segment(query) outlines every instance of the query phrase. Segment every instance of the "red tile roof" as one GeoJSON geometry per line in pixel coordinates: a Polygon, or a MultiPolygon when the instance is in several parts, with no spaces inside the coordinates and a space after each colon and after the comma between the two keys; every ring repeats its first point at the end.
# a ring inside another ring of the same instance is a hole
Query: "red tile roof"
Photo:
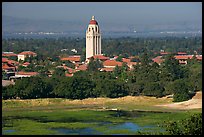
{"type": "Polygon", "coordinates": [[[17,56],[17,54],[13,53],[2,53],[2,56],[7,56],[8,57],[13,56],[17,56]]]}
{"type": "Polygon", "coordinates": [[[98,25],[97,21],[95,20],[90,20],[89,24],[98,25]]]}
{"type": "Polygon", "coordinates": [[[187,53],[185,52],[178,52],[177,55],[187,55],[187,53]]]}
{"type": "Polygon", "coordinates": [[[122,62],[120,62],[113,60],[107,60],[103,62],[103,66],[118,66],[116,65],[121,66],[122,66],[122,62]]]}
{"type": "Polygon", "coordinates": [[[156,64],[161,64],[163,61],[164,63],[164,59],[160,59],[162,58],[162,56],[158,56],[154,58],[153,57],[152,61],[158,63],[156,64]]]}
{"type": "Polygon", "coordinates": [[[2,58],[2,63],[8,62],[8,58],[2,58]]]}
{"type": "Polygon", "coordinates": [[[128,62],[127,65],[129,66],[136,65],[138,63],[136,62],[128,62]]]}
{"type": "Polygon", "coordinates": [[[127,63],[132,61],[130,60],[132,59],[123,58],[122,57],[122,61],[127,63]]]}
{"type": "Polygon", "coordinates": [[[19,55],[38,55],[34,52],[30,51],[25,51],[18,54],[19,55]]]}
{"type": "Polygon", "coordinates": [[[15,69],[15,66],[13,66],[9,64],[3,64],[2,67],[2,69],[6,70],[9,69],[15,69]]]}
{"type": "Polygon", "coordinates": [[[175,57],[174,55],[175,59],[183,60],[192,59],[193,55],[176,55],[175,57]]]}
{"type": "Polygon", "coordinates": [[[115,69],[113,68],[101,68],[100,72],[101,71],[111,72],[115,69]]]}
{"type": "Polygon", "coordinates": [[[25,62],[25,63],[22,64],[24,65],[30,65],[30,63],[29,62],[25,62]]]}
{"type": "MultiPolygon", "coordinates": [[[[101,60],[109,60],[111,58],[101,55],[95,55],[91,57],[93,57],[95,59],[99,58],[97,59],[101,60]]],[[[91,58],[90,56],[89,60],[91,58]]]]}
{"type": "Polygon", "coordinates": [[[64,57],[60,59],[63,61],[71,61],[80,62],[80,56],[68,56],[70,57],[64,57]]]}
{"type": "Polygon", "coordinates": [[[87,65],[85,64],[81,65],[76,69],[79,70],[87,70],[87,65]]]}
{"type": "Polygon", "coordinates": [[[2,63],[15,64],[20,64],[18,62],[13,60],[9,60],[8,58],[2,58],[2,63]]]}
{"type": "Polygon", "coordinates": [[[202,55],[196,55],[197,59],[198,60],[202,60],[202,55]]]}
{"type": "Polygon", "coordinates": [[[19,64],[19,62],[12,60],[8,60],[8,63],[11,64],[19,64]]]}
{"type": "Polygon", "coordinates": [[[114,56],[113,60],[114,59],[115,61],[118,57],[119,56],[114,56]]]}
{"type": "Polygon", "coordinates": [[[74,74],[65,73],[65,76],[68,77],[72,77],[73,75],[74,74]]]}
{"type": "Polygon", "coordinates": [[[20,71],[16,73],[19,75],[28,75],[32,76],[40,74],[37,72],[28,72],[20,71]]]}
{"type": "Polygon", "coordinates": [[[161,55],[165,55],[170,54],[169,52],[160,52],[161,55]]]}

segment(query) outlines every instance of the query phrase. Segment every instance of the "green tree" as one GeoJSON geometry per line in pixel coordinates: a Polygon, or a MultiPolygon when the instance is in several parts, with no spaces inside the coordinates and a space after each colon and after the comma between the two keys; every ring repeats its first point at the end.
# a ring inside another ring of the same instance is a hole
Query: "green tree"
{"type": "Polygon", "coordinates": [[[129,93],[128,94],[132,96],[136,96],[140,95],[144,87],[143,84],[131,83],[128,84],[129,93]]]}
{"type": "Polygon", "coordinates": [[[120,54],[116,60],[117,61],[122,62],[122,60],[123,56],[121,55],[120,54]]]}
{"type": "Polygon", "coordinates": [[[95,95],[93,93],[93,88],[95,87],[94,83],[86,78],[79,76],[75,76],[70,78],[65,78],[56,86],[54,90],[54,94],[60,97],[63,97],[71,99],[82,99],[90,97],[95,97],[95,95]]]}
{"type": "Polygon", "coordinates": [[[65,70],[62,68],[55,68],[54,72],[52,76],[55,77],[65,77],[65,70]]]}
{"type": "Polygon", "coordinates": [[[152,82],[148,83],[147,82],[144,86],[144,90],[142,92],[144,95],[149,96],[161,97],[165,94],[163,94],[164,88],[161,84],[160,86],[160,83],[152,82]]]}
{"type": "Polygon", "coordinates": [[[100,67],[101,69],[103,66],[101,62],[100,63],[99,59],[94,60],[93,56],[90,60],[90,61],[87,68],[89,72],[90,71],[98,71],[100,67]]]}
{"type": "Polygon", "coordinates": [[[175,82],[170,83],[170,84],[166,90],[168,90],[169,93],[173,93],[174,94],[173,97],[173,101],[175,102],[179,102],[189,100],[191,97],[189,93],[190,88],[185,79],[180,79],[178,80],[173,81],[175,82]]]}
{"type": "Polygon", "coordinates": [[[180,65],[179,64],[178,60],[175,59],[173,54],[169,55],[168,54],[166,58],[165,59],[165,63],[164,61],[166,71],[171,75],[173,80],[180,79],[178,78],[183,78],[184,76],[183,72],[180,65]]]}
{"type": "Polygon", "coordinates": [[[165,124],[166,130],[169,133],[167,134],[174,135],[202,135],[202,114],[200,113],[196,114],[194,114],[189,117],[189,118],[179,121],[168,122],[165,124]]]}

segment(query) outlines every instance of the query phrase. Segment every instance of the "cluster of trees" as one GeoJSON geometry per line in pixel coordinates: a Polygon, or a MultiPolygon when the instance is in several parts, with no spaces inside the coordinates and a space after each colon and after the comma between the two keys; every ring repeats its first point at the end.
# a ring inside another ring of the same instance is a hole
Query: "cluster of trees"
{"type": "MultiPolygon", "coordinates": [[[[139,55],[143,54],[144,50],[146,49],[153,55],[154,52],[158,52],[162,49],[168,52],[172,52],[185,51],[189,54],[194,54],[194,50],[198,52],[198,54],[202,54],[202,37],[197,37],[181,38],[175,37],[153,38],[130,38],[106,38],[102,39],[102,53],[104,53],[108,56],[118,55],[120,54],[125,57],[130,56],[139,55]]],[[[58,59],[58,56],[78,54],[78,55],[82,55],[82,61],[86,60],[85,59],[85,38],[60,38],[56,39],[52,38],[46,39],[2,39],[2,51],[11,51],[15,53],[19,53],[26,50],[30,50],[36,52],[41,60],[46,60],[47,56],[53,59],[58,59]],[[72,52],[71,49],[76,49],[77,53],[72,52]],[[66,50],[60,51],[63,49],[68,49],[66,50]]]]}
{"type": "Polygon", "coordinates": [[[147,48],[152,54],[159,51],[162,49],[166,51],[167,52],[172,52],[185,51],[189,54],[193,54],[195,50],[196,52],[197,50],[198,54],[202,54],[202,38],[200,37],[179,38],[177,38],[179,37],[166,37],[162,38],[122,38],[110,39],[112,38],[103,39],[102,42],[103,48],[102,46],[103,53],[107,54],[109,56],[122,54],[124,56],[129,55],[127,56],[141,55],[147,48]]]}
{"type": "Polygon", "coordinates": [[[62,73],[54,74],[52,78],[37,76],[39,77],[24,78],[21,80],[16,81],[15,85],[11,85],[7,87],[3,87],[2,92],[2,96],[4,99],[15,98],[19,97],[24,99],[37,98],[45,98],[60,97],[72,99],[82,99],[90,97],[98,97],[100,96],[113,98],[128,95],[128,91],[126,87],[125,86],[124,82],[120,82],[116,80],[111,79],[110,81],[109,77],[112,75],[107,74],[104,72],[100,73],[96,72],[89,73],[91,72],[78,72],[72,77],[65,77],[64,75],[60,75],[64,73],[62,73]]]}
{"type": "Polygon", "coordinates": [[[88,66],[88,71],[80,71],[75,73],[73,77],[66,77],[63,69],[59,68],[55,70],[55,72],[51,78],[42,75],[37,77],[26,78],[17,81],[15,85],[11,85],[7,87],[3,87],[2,95],[4,99],[20,97],[21,98],[36,98],[59,97],[63,97],[71,99],[82,99],[90,97],[106,97],[115,98],[124,96],[129,95],[137,96],[138,95],[142,95],[160,97],[167,95],[172,94],[175,102],[189,100],[192,96],[193,92],[198,90],[202,90],[202,62],[199,62],[195,59],[189,60],[188,64],[184,66],[179,65],[178,60],[174,60],[173,55],[166,56],[165,62],[160,65],[154,63],[150,60],[147,52],[143,52],[145,53],[140,57],[141,64],[135,65],[135,69],[132,71],[127,71],[127,64],[124,63],[121,67],[116,66],[113,72],[101,72],[97,69],[101,67],[101,63],[97,59],[96,61],[92,60],[88,66]]]}

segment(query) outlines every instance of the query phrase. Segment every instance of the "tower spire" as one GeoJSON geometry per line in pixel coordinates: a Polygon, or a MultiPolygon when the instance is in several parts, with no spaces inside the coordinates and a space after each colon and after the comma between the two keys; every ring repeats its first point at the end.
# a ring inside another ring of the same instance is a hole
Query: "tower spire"
{"type": "Polygon", "coordinates": [[[92,16],[92,20],[95,20],[94,17],[95,16],[92,16]]]}

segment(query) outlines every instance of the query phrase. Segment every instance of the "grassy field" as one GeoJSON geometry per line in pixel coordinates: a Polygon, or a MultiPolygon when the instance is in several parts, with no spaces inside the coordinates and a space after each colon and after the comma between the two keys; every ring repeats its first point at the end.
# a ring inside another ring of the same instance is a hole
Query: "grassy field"
{"type": "Polygon", "coordinates": [[[45,107],[45,109],[55,109],[59,108],[60,109],[64,108],[71,109],[113,109],[132,110],[136,109],[143,110],[153,110],[157,109],[161,111],[160,107],[154,107],[154,105],[161,104],[169,103],[173,100],[169,98],[160,98],[141,96],[137,97],[127,96],[125,97],[113,99],[107,98],[90,98],[82,100],[72,100],[60,98],[37,99],[19,100],[3,100],[2,103],[3,110],[25,109],[40,108],[38,109],[45,107]]]}
{"type": "MultiPolygon", "coordinates": [[[[154,106],[160,104],[171,103],[172,99],[167,98],[163,98],[157,99],[153,97],[134,97],[129,96],[121,98],[114,99],[104,98],[92,98],[81,100],[72,100],[57,98],[59,99],[41,99],[19,100],[2,100],[2,107],[3,131],[7,131],[11,130],[16,132],[3,132],[4,134],[29,135],[38,135],[61,134],[56,131],[51,129],[55,128],[76,129],[81,129],[90,127],[104,134],[142,134],[137,131],[131,132],[126,129],[119,129],[121,130],[111,129],[110,131],[110,126],[113,126],[119,123],[130,122],[134,123],[140,126],[154,125],[155,126],[164,124],[164,121],[171,121],[184,119],[195,113],[201,113],[203,109],[185,110],[180,110],[170,109],[154,106]],[[118,112],[116,111],[109,111],[112,109],[116,110],[121,110],[125,112],[131,112],[131,115],[122,116],[118,117],[114,115],[118,112]],[[99,124],[107,122],[109,126],[99,124]],[[132,110],[140,111],[138,117],[134,117],[139,113],[132,110]]],[[[157,134],[156,132],[160,131],[161,127],[157,127],[152,134],[157,134]]],[[[140,131],[144,133],[146,131],[140,131]]],[[[146,134],[150,134],[149,132],[146,134]]]]}

